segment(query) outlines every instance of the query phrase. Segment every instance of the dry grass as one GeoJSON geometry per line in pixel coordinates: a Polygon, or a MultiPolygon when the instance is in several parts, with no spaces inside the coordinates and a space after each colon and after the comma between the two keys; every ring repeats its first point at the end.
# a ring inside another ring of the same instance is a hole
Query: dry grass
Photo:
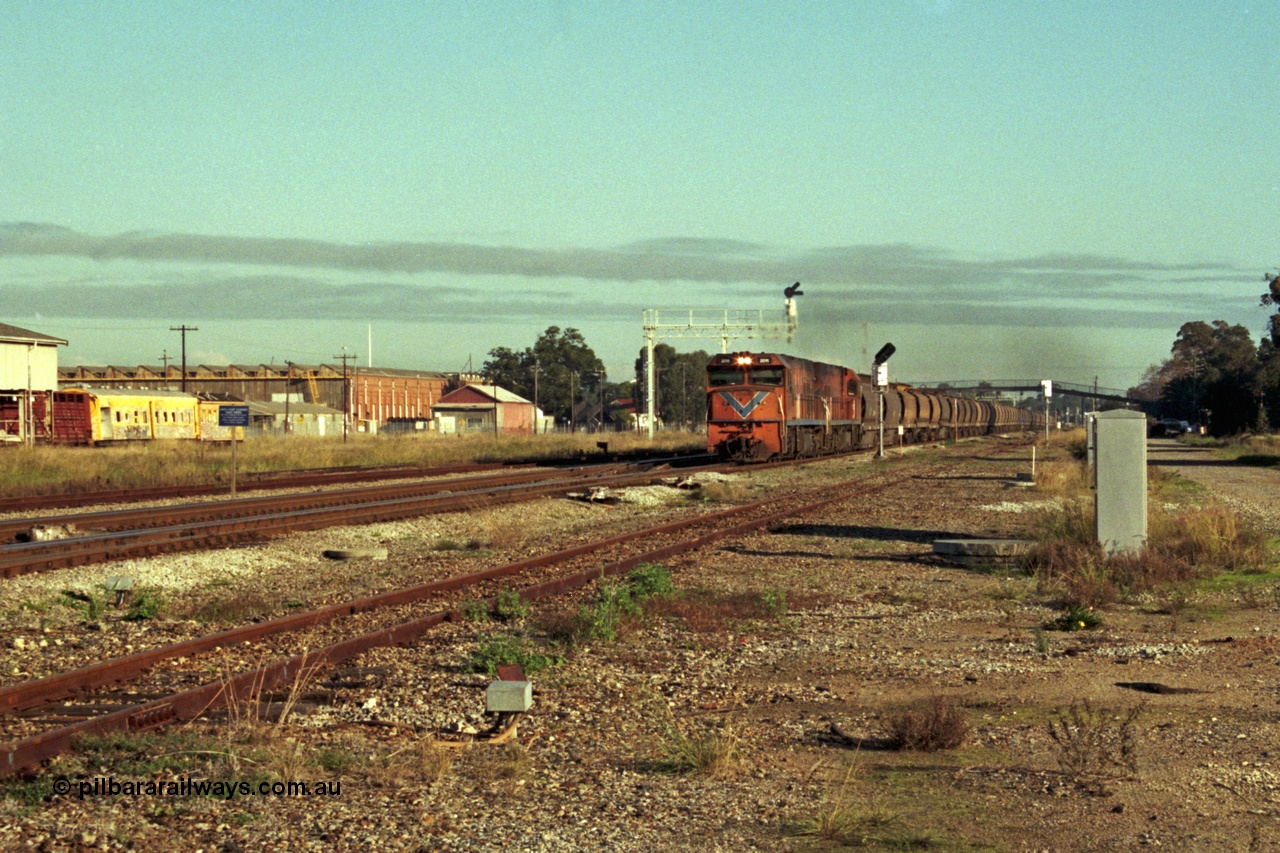
{"type": "Polygon", "coordinates": [[[527,747],[516,741],[509,741],[494,748],[486,754],[480,763],[480,769],[494,779],[515,782],[527,779],[532,767],[532,760],[527,747]]]}
{"type": "MultiPolygon", "coordinates": [[[[422,466],[478,462],[533,461],[598,456],[597,440],[608,440],[612,453],[643,449],[675,451],[705,448],[705,436],[696,433],[673,431],[659,433],[652,443],[641,433],[487,436],[429,436],[351,435],[345,444],[341,436],[307,437],[257,436],[237,447],[237,468],[240,474],[324,467],[405,465],[422,466]]],[[[231,454],[229,445],[184,441],[157,441],[118,447],[60,447],[12,448],[0,454],[0,494],[14,496],[112,489],[230,482],[231,454]]]]}
{"type": "Polygon", "coordinates": [[[192,619],[203,624],[227,624],[238,625],[252,620],[269,617],[275,614],[280,602],[258,591],[248,590],[238,590],[225,597],[213,597],[175,610],[174,617],[180,619],[192,619]]]}
{"type": "Polygon", "coordinates": [[[1187,509],[1170,513],[1154,505],[1149,518],[1147,545],[1137,554],[1106,555],[1094,539],[1091,509],[1074,501],[1059,511],[1044,513],[1037,523],[1040,542],[1025,559],[1025,566],[1035,574],[1043,588],[1060,588],[1064,605],[1103,607],[1126,597],[1227,572],[1263,571],[1269,558],[1265,534],[1247,525],[1235,510],[1221,506],[1187,509]]]}
{"type": "Polygon", "coordinates": [[[714,633],[728,630],[743,631],[753,624],[782,622],[790,611],[828,605],[832,599],[830,595],[777,590],[764,590],[760,592],[723,592],[705,589],[684,590],[680,595],[653,599],[646,607],[646,612],[652,616],[679,621],[684,629],[693,633],[714,633]]]}
{"type": "Polygon", "coordinates": [[[740,758],[739,740],[728,725],[717,727],[708,725],[704,731],[693,735],[687,734],[673,719],[667,727],[661,750],[672,768],[678,772],[691,773],[711,778],[720,778],[731,774],[738,766],[740,758]]]}
{"type": "Polygon", "coordinates": [[[1068,497],[1059,506],[1050,506],[1035,510],[1029,514],[1030,537],[1042,542],[1064,542],[1086,545],[1093,544],[1096,539],[1095,513],[1092,500],[1078,497],[1068,497]]]}
{"type": "Polygon", "coordinates": [[[704,502],[713,503],[741,504],[751,502],[755,497],[752,492],[750,485],[738,479],[707,483],[695,495],[704,502]]]}
{"type": "Polygon", "coordinates": [[[702,589],[688,590],[678,597],[669,597],[655,601],[648,608],[650,615],[663,618],[679,620],[688,631],[696,633],[712,633],[722,631],[732,625],[769,617],[769,613],[760,594],[744,592],[723,593],[702,589]]]}
{"type": "Polygon", "coordinates": [[[1089,474],[1086,462],[1072,458],[1061,460],[1047,460],[1037,465],[1034,491],[1046,497],[1064,497],[1075,498],[1088,492],[1089,474]]]}
{"type": "Polygon", "coordinates": [[[441,746],[430,736],[411,739],[408,744],[382,756],[375,755],[359,769],[361,774],[375,784],[386,787],[401,788],[413,788],[439,781],[451,770],[455,759],[454,751],[441,746]]]}
{"type": "Polygon", "coordinates": [[[796,828],[797,834],[812,837],[844,846],[859,846],[876,844],[888,840],[877,837],[900,819],[900,815],[888,808],[883,796],[878,796],[861,783],[861,766],[859,760],[849,761],[838,790],[832,795],[826,796],[812,817],[802,820],[796,828]]]}
{"type": "Polygon", "coordinates": [[[958,748],[965,741],[972,727],[965,712],[954,703],[940,695],[935,695],[923,701],[894,713],[889,719],[889,739],[894,749],[930,752],[958,748]]]}
{"type": "Polygon", "coordinates": [[[1040,510],[1030,517],[1031,534],[1039,543],[1024,561],[1024,567],[1035,574],[1043,590],[1057,589],[1065,606],[1106,607],[1123,598],[1225,572],[1263,571],[1269,558],[1265,534],[1247,524],[1236,510],[1219,505],[1179,508],[1160,499],[1160,495],[1177,492],[1181,485],[1156,471],[1149,476],[1155,500],[1148,501],[1148,542],[1139,554],[1107,556],[1097,544],[1093,502],[1088,495],[1087,471],[1074,463],[1046,466],[1053,475],[1044,478],[1044,488],[1061,499],[1061,507],[1040,510]]]}
{"type": "Polygon", "coordinates": [[[468,513],[479,529],[480,537],[491,548],[498,551],[520,550],[525,547],[533,533],[532,529],[526,525],[513,523],[507,514],[477,511],[468,513]]]}
{"type": "Polygon", "coordinates": [[[1222,571],[1240,571],[1258,569],[1267,559],[1265,535],[1245,522],[1235,510],[1220,505],[1202,508],[1185,510],[1174,514],[1158,511],[1152,514],[1149,525],[1149,536],[1153,547],[1169,560],[1181,560],[1193,566],[1213,566],[1222,571]]]}

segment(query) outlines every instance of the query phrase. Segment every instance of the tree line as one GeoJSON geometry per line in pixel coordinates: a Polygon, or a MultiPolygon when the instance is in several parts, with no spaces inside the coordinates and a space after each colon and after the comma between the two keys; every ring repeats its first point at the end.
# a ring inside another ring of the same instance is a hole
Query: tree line
{"type": "MultiPolygon", "coordinates": [[[[1266,430],[1280,423],[1280,310],[1270,316],[1267,334],[1255,345],[1249,330],[1241,325],[1231,325],[1221,320],[1187,322],[1179,329],[1168,359],[1147,369],[1140,384],[1129,390],[1130,396],[1146,402],[1156,417],[1181,419],[1206,426],[1211,434],[1219,436],[1266,430]]],[[[1280,271],[1264,277],[1269,289],[1260,296],[1262,307],[1280,307],[1280,271]]]]}
{"type": "MultiPolygon", "coordinates": [[[[558,424],[583,427],[612,426],[631,426],[629,408],[620,404],[619,399],[633,401],[636,412],[647,412],[644,348],[635,362],[636,377],[610,383],[602,360],[596,355],[578,329],[549,326],[532,345],[518,351],[505,346],[491,349],[482,367],[483,379],[532,401],[558,424]]],[[[705,422],[705,371],[710,356],[705,352],[677,353],[671,345],[659,344],[655,347],[656,386],[655,403],[660,420],[668,426],[698,427],[705,422]]]]}

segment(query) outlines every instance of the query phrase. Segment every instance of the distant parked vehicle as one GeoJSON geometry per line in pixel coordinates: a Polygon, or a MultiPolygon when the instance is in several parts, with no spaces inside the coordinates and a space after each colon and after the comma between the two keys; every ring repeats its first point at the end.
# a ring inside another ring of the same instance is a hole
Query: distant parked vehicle
{"type": "Polygon", "coordinates": [[[1175,437],[1186,434],[1191,433],[1193,429],[1190,423],[1184,420],[1169,418],[1158,420],[1152,429],[1151,434],[1154,437],[1175,437]]]}

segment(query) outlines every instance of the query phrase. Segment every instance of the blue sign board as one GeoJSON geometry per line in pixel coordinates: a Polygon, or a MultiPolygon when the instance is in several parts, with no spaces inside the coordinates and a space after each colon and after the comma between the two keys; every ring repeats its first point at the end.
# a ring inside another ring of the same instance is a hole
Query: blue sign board
{"type": "Polygon", "coordinates": [[[218,426],[223,427],[249,427],[249,407],[245,405],[221,405],[219,409],[218,426]]]}

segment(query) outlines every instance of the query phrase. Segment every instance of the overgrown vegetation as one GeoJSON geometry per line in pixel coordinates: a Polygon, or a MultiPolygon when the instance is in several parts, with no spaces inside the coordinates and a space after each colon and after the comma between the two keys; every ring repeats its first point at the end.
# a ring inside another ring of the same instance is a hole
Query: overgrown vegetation
{"type": "Polygon", "coordinates": [[[792,612],[793,604],[803,607],[820,604],[829,600],[826,596],[789,593],[784,590],[768,588],[757,592],[734,592],[698,588],[686,590],[680,595],[656,600],[647,608],[651,614],[679,622],[684,629],[695,634],[706,634],[727,631],[737,632],[772,627],[794,630],[798,622],[792,612]]]}
{"type": "Polygon", "coordinates": [[[662,751],[675,772],[686,772],[716,778],[728,775],[738,764],[740,752],[737,738],[729,727],[708,727],[702,732],[690,735],[674,724],[667,729],[662,751]]]}
{"type": "Polygon", "coordinates": [[[1093,607],[1075,604],[1067,606],[1062,614],[1047,627],[1063,631],[1069,631],[1090,630],[1101,626],[1103,622],[1102,618],[1093,607]]]}
{"type": "MultiPolygon", "coordinates": [[[[259,591],[250,589],[237,589],[233,594],[209,598],[199,602],[185,606],[176,614],[179,618],[192,619],[203,624],[214,624],[221,623],[238,624],[257,619],[268,618],[274,615],[277,609],[277,602],[259,591]]],[[[299,603],[294,606],[306,606],[299,603]]]]}
{"type": "Polygon", "coordinates": [[[688,721],[683,724],[675,718],[666,700],[662,696],[652,695],[652,704],[657,710],[661,734],[660,748],[663,758],[659,765],[668,772],[695,774],[713,778],[727,776],[737,768],[741,755],[739,740],[729,724],[705,720],[688,721]],[[688,731],[696,726],[698,730],[688,731]]]}
{"type": "Polygon", "coordinates": [[[1083,495],[1085,482],[1082,463],[1064,463],[1078,467],[1079,476],[1065,475],[1058,478],[1060,495],[1055,506],[1039,510],[1031,519],[1032,534],[1039,542],[1024,561],[1024,567],[1035,575],[1043,588],[1057,590],[1066,613],[1056,627],[1071,631],[1090,608],[1100,608],[1137,595],[1230,572],[1264,572],[1271,560],[1265,535],[1245,522],[1233,508],[1212,504],[1190,506],[1180,502],[1194,495],[1175,478],[1152,472],[1147,545],[1137,554],[1106,555],[1097,543],[1092,501],[1083,495]]]}
{"type": "Polygon", "coordinates": [[[161,615],[167,605],[166,598],[157,590],[146,588],[139,588],[133,592],[130,598],[126,614],[123,618],[127,621],[145,621],[154,619],[161,615]]]}
{"type": "Polygon", "coordinates": [[[499,665],[517,664],[527,673],[533,673],[563,663],[563,657],[557,654],[538,651],[529,647],[522,638],[513,634],[491,634],[483,633],[479,635],[477,647],[466,663],[465,669],[470,672],[495,674],[499,665]]]}

